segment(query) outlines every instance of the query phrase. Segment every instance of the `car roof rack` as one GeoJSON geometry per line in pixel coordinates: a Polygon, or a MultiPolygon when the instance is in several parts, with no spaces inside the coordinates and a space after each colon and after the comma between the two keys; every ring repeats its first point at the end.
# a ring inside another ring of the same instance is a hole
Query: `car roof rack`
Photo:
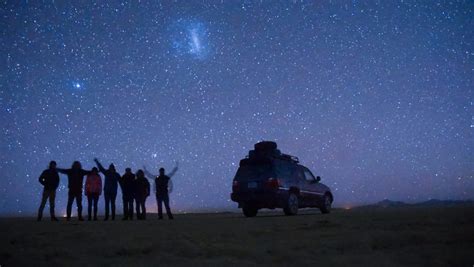
{"type": "Polygon", "coordinates": [[[299,158],[295,156],[287,154],[282,154],[281,157],[287,160],[290,160],[296,162],[294,163],[299,163],[299,158]]]}

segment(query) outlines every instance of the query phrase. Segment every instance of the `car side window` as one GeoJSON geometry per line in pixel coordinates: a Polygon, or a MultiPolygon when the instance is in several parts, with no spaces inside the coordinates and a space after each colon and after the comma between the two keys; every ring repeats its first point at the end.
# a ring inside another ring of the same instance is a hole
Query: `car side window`
{"type": "Polygon", "coordinates": [[[296,179],[299,181],[304,181],[305,179],[304,174],[302,169],[298,168],[296,168],[296,179]]]}
{"type": "Polygon", "coordinates": [[[304,170],[304,174],[306,181],[311,182],[316,181],[315,177],[312,174],[309,170],[304,170]]]}

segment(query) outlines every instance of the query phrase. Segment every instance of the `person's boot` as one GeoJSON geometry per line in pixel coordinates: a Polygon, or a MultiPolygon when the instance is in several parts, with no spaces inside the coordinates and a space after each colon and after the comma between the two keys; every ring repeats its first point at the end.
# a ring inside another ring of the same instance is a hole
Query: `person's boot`
{"type": "Polygon", "coordinates": [[[71,217],[67,217],[66,220],[66,221],[70,221],[71,219],[71,217]]]}
{"type": "Polygon", "coordinates": [[[98,220],[97,216],[94,216],[94,219],[92,220],[97,221],[98,220]]]}
{"type": "Polygon", "coordinates": [[[40,215],[37,216],[37,220],[39,223],[42,219],[42,216],[40,215]]]}
{"type": "Polygon", "coordinates": [[[88,221],[91,221],[92,217],[91,219],[91,216],[88,216],[88,221]]]}
{"type": "Polygon", "coordinates": [[[83,217],[81,216],[79,216],[78,219],[80,221],[84,221],[83,217]]]}
{"type": "Polygon", "coordinates": [[[55,214],[54,209],[51,209],[50,211],[51,221],[60,221],[56,218],[55,214]]]}

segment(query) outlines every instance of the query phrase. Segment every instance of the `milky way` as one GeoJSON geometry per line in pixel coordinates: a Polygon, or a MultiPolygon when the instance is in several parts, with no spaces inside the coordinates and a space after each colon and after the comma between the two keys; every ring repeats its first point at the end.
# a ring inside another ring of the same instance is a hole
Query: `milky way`
{"type": "MultiPolygon", "coordinates": [[[[52,159],[62,168],[69,167],[73,160],[80,160],[85,168],[94,167],[92,159],[97,156],[104,164],[115,163],[121,173],[127,166],[136,170],[144,165],[155,173],[160,166],[170,169],[179,161],[179,170],[175,176],[171,205],[178,211],[213,210],[236,210],[236,204],[229,200],[232,180],[239,162],[259,140],[276,140],[283,152],[295,155],[333,189],[336,206],[372,202],[387,198],[411,202],[435,198],[465,199],[474,197],[473,130],[474,101],[473,96],[474,18],[472,1],[437,2],[383,1],[368,3],[337,1],[331,3],[309,2],[288,3],[266,2],[195,3],[188,1],[164,4],[159,2],[77,3],[62,3],[43,1],[1,3],[0,117],[2,122],[0,164],[0,214],[32,214],[36,211],[42,190],[37,177],[52,159]]],[[[57,200],[58,213],[65,211],[67,178],[62,175],[57,200]]],[[[152,211],[156,204],[152,197],[147,203],[152,211]]]]}

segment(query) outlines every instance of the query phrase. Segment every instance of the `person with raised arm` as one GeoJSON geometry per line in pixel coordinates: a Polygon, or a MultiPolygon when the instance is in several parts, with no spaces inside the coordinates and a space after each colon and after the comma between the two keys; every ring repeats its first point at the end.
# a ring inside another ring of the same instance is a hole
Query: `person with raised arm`
{"type": "Polygon", "coordinates": [[[119,173],[117,172],[115,167],[113,163],[110,164],[108,169],[104,168],[96,157],[94,160],[98,167],[100,172],[104,173],[104,188],[105,210],[105,221],[109,219],[109,214],[111,209],[111,219],[115,221],[116,201],[117,191],[119,182],[121,177],[119,173]]]}
{"type": "Polygon", "coordinates": [[[58,172],[68,175],[68,191],[67,214],[67,221],[70,221],[71,217],[72,203],[76,200],[78,216],[78,221],[83,221],[82,212],[82,200],[83,180],[84,176],[92,172],[82,169],[82,164],[78,161],[74,161],[70,169],[65,169],[57,168],[58,172]]]}
{"type": "Polygon", "coordinates": [[[167,176],[165,173],[165,169],[160,167],[158,176],[154,175],[147,170],[144,165],[144,171],[147,177],[151,179],[153,177],[155,181],[155,189],[156,197],[158,208],[158,219],[163,219],[162,208],[163,203],[164,203],[167,215],[170,220],[174,218],[171,211],[169,204],[169,194],[172,190],[172,186],[171,177],[174,176],[178,169],[178,163],[176,166],[167,176]]]}
{"type": "Polygon", "coordinates": [[[49,168],[42,172],[39,178],[39,182],[43,185],[43,189],[42,198],[38,213],[37,221],[41,221],[43,215],[43,211],[47,201],[49,198],[49,202],[51,221],[59,221],[55,216],[55,201],[56,191],[59,185],[59,177],[58,172],[56,168],[56,162],[52,160],[49,164],[49,168]]]}

